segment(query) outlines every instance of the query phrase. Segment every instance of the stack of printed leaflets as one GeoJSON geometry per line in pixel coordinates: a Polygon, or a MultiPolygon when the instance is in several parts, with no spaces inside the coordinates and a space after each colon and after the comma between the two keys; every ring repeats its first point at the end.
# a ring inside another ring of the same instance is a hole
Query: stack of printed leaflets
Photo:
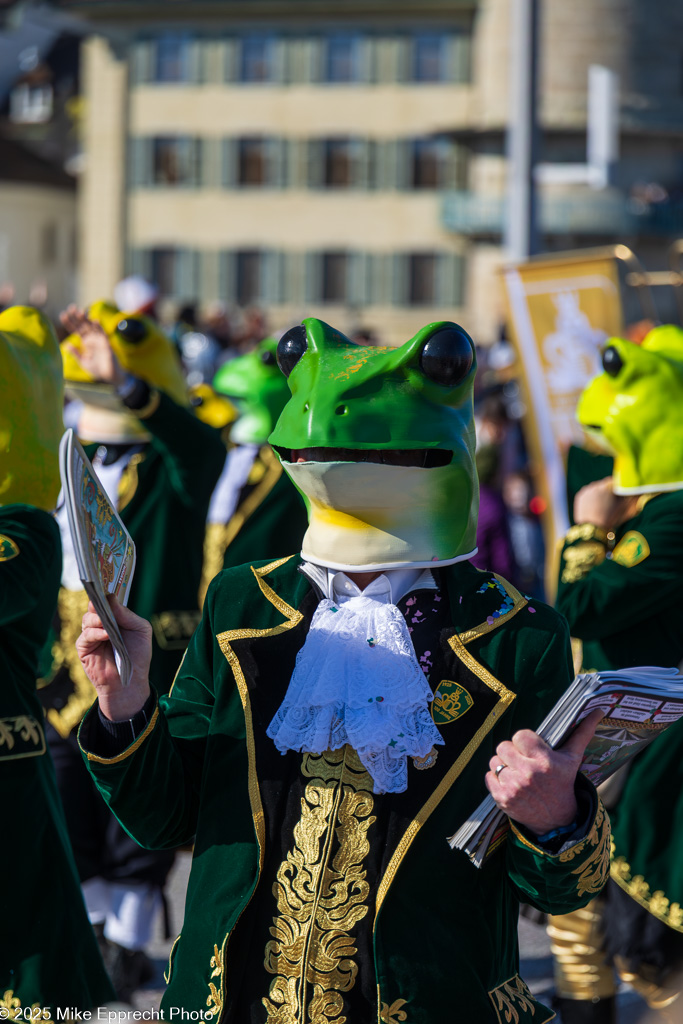
{"type": "Polygon", "coordinates": [[[134,543],[118,515],[73,431],[69,429],[65,432],[60,445],[60,472],[69,525],[80,579],[111,640],[120,677],[124,686],[129,685],[132,669],[130,657],[106,596],[114,594],[122,604],[126,605],[134,571],[136,555],[134,543]]]}
{"type": "MultiPolygon", "coordinates": [[[[581,720],[598,708],[605,713],[586,749],[580,770],[597,787],[674,723],[683,717],[683,677],[675,668],[637,667],[628,669],[579,674],[536,731],[553,748],[560,746],[569,736],[581,720]]],[[[489,794],[477,808],[473,814],[448,841],[451,848],[465,850],[475,866],[480,867],[504,839],[509,825],[508,820],[489,794]]]]}

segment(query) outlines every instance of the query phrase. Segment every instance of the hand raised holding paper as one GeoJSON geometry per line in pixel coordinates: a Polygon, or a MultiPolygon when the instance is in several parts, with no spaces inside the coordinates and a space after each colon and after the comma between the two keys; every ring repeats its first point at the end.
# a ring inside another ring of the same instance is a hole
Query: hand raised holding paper
{"type": "Polygon", "coordinates": [[[532,730],[523,730],[514,734],[511,740],[500,743],[490,762],[490,769],[485,778],[486,785],[499,808],[515,821],[539,835],[570,824],[576,818],[577,806],[574,789],[577,772],[582,764],[584,752],[604,714],[599,708],[583,720],[563,746],[554,750],[532,730]]]}
{"type": "Polygon", "coordinates": [[[91,602],[83,618],[81,635],[75,645],[86,674],[97,691],[100,709],[109,720],[119,721],[133,717],[144,705],[150,694],[150,688],[148,678],[152,652],[152,629],[150,623],[122,605],[115,597],[109,597],[109,604],[119,627],[133,667],[130,685],[123,687],[116,665],[113,648],[99,616],[91,602]]]}

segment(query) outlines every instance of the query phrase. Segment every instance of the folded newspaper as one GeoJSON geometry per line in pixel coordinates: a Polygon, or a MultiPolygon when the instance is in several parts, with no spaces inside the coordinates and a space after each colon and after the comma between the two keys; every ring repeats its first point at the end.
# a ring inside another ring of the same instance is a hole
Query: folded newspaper
{"type": "MultiPolygon", "coordinates": [[[[583,718],[598,708],[602,709],[605,717],[599,722],[595,734],[586,749],[580,770],[597,787],[675,722],[683,717],[683,676],[674,668],[638,667],[628,669],[579,674],[536,731],[553,748],[560,746],[583,718]]],[[[509,827],[508,819],[489,794],[464,824],[448,841],[451,848],[464,850],[476,867],[481,867],[503,840],[509,827]]]]}
{"type": "Polygon", "coordinates": [[[124,686],[129,685],[132,669],[130,657],[106,596],[114,594],[122,604],[126,605],[135,566],[135,545],[117,513],[73,431],[69,429],[64,433],[60,446],[60,472],[69,526],[80,579],[111,640],[120,677],[124,686]]]}

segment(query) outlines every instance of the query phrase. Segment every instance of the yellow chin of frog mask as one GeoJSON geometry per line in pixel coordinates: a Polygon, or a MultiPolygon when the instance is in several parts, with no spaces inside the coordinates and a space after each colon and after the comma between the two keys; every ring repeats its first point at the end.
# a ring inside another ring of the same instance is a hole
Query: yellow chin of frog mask
{"type": "MultiPolygon", "coordinates": [[[[179,405],[188,406],[188,395],[178,358],[171,342],[152,320],[142,315],[122,313],[113,303],[97,302],[90,307],[88,316],[102,326],[122,367],[129,373],[168,395],[179,405]]],[[[112,386],[94,380],[82,367],[71,349],[78,353],[83,349],[80,335],[74,334],[66,338],[62,344],[65,383],[68,395],[85,403],[78,433],[87,440],[117,442],[145,440],[148,436],[139,419],[125,407],[112,386]]]]}
{"type": "Polygon", "coordinates": [[[591,381],[581,396],[577,410],[577,418],[586,431],[603,449],[614,454],[613,489],[616,494],[642,494],[683,489],[683,331],[671,324],[651,329],[640,346],[618,337],[609,339],[603,351],[603,373],[591,381]]]}
{"type": "Polygon", "coordinates": [[[51,511],[56,505],[60,487],[58,452],[62,432],[63,384],[59,345],[51,323],[41,314],[31,307],[15,306],[0,313],[0,505],[23,503],[51,511]]]}

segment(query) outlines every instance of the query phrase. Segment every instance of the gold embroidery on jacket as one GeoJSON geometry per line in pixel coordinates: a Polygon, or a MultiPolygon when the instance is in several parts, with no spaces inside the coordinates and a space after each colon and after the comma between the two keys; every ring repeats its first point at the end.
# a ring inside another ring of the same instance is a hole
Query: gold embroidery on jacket
{"type": "Polygon", "coordinates": [[[367,832],[376,819],[371,813],[374,805],[371,780],[355,752],[348,747],[321,755],[304,754],[301,772],[310,780],[305,788],[301,817],[294,830],[294,846],[280,866],[273,890],[278,912],[270,931],[273,938],[265,948],[265,968],[275,976],[264,1004],[269,1024],[324,1024],[328,1021],[345,1024],[342,995],[353,987],[359,969],[353,958],[357,952],[351,929],[368,914],[369,885],[363,863],[370,849],[367,832]],[[335,837],[338,845],[333,853],[335,837]]]}
{"type": "Polygon", "coordinates": [[[561,583],[574,583],[581,579],[597,565],[603,562],[606,556],[606,547],[598,541],[582,541],[565,549],[562,554],[565,565],[561,577],[561,583]]]}
{"type": "Polygon", "coordinates": [[[46,750],[44,734],[41,725],[31,716],[24,715],[0,718],[0,748],[5,748],[0,755],[0,761],[11,759],[15,760],[30,757],[41,756],[46,750]]]}
{"type": "MultiPolygon", "coordinates": [[[[528,988],[519,975],[516,975],[488,993],[496,1012],[499,1024],[519,1024],[535,1016],[539,1005],[534,1000],[528,988]]],[[[543,1022],[538,1020],[537,1024],[545,1024],[555,1018],[553,1013],[550,1017],[546,1017],[543,1022]]]]}
{"type": "Polygon", "coordinates": [[[635,900],[644,907],[654,916],[676,931],[683,932],[683,909],[678,902],[671,902],[662,890],[650,893],[650,885],[642,875],[632,876],[630,864],[621,856],[614,858],[614,845],[612,841],[612,851],[611,878],[635,900]]]}
{"type": "Polygon", "coordinates": [[[59,592],[58,601],[58,615],[60,623],[60,636],[52,647],[53,665],[53,673],[63,667],[67,672],[75,688],[62,709],[50,708],[47,712],[47,719],[62,737],[66,738],[79,723],[85,713],[94,702],[96,695],[95,690],[85,672],[76,650],[75,644],[81,632],[81,623],[88,606],[88,598],[85,590],[72,591],[62,587],[59,592]]]}
{"type": "Polygon", "coordinates": [[[407,1001],[403,999],[397,999],[390,1006],[385,1003],[381,1003],[380,1014],[380,1020],[381,1024],[400,1024],[407,1021],[408,1017],[407,1012],[401,1008],[407,1005],[407,1001]]]}
{"type": "Polygon", "coordinates": [[[577,891],[579,898],[586,893],[597,894],[603,888],[609,872],[611,828],[602,802],[599,803],[593,827],[585,838],[559,855],[560,862],[567,862],[590,849],[589,857],[571,872],[578,876],[577,891]]]}
{"type": "Polygon", "coordinates": [[[0,1014],[0,1019],[12,1021],[22,1021],[27,1020],[39,1022],[43,1024],[53,1024],[53,1021],[47,1009],[41,1008],[39,1002],[35,1002],[29,1007],[22,1007],[20,999],[14,995],[14,990],[9,989],[4,991],[4,996],[0,997],[0,1009],[8,1012],[0,1014]]]}
{"type": "Polygon", "coordinates": [[[209,981],[209,995],[206,1001],[206,1006],[211,1012],[212,1016],[219,1020],[222,1013],[224,1002],[224,987],[223,987],[225,964],[225,948],[228,938],[227,934],[220,952],[217,945],[214,945],[214,953],[210,961],[211,973],[210,978],[217,978],[218,982],[209,981]]]}
{"type": "Polygon", "coordinates": [[[120,513],[130,502],[136,493],[138,485],[138,465],[144,461],[146,457],[146,452],[137,452],[132,455],[124,469],[119,482],[117,496],[117,511],[120,513]]]}

